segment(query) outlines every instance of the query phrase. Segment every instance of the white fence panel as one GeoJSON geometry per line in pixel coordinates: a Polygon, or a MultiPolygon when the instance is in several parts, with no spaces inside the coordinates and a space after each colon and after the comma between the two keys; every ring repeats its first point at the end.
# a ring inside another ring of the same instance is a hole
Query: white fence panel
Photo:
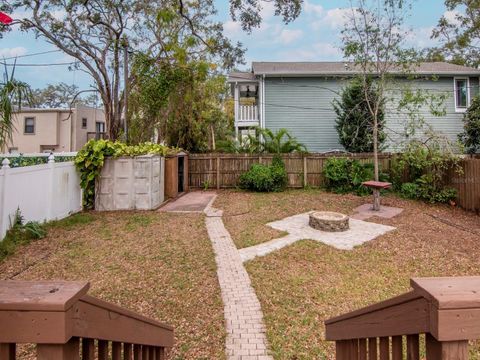
{"type": "Polygon", "coordinates": [[[82,207],[82,196],[79,176],[73,162],[63,162],[57,163],[51,162],[47,164],[14,168],[9,168],[7,163],[0,170],[0,241],[9,228],[15,212],[19,208],[26,221],[37,221],[42,222],[66,217],[73,213],[81,211],[82,207]]]}

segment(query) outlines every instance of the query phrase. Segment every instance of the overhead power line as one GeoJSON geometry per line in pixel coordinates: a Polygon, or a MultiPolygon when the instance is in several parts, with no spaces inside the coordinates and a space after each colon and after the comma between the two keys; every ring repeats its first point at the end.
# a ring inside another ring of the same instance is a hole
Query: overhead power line
{"type": "Polygon", "coordinates": [[[61,52],[63,50],[58,49],[57,50],[53,50],[41,52],[34,53],[22,55],[13,56],[6,58],[1,58],[4,60],[12,60],[20,58],[31,57],[46,54],[57,52],[61,52]]]}
{"type": "Polygon", "coordinates": [[[17,63],[9,63],[1,62],[0,60],[0,64],[5,65],[3,66],[18,67],[40,67],[59,66],[73,65],[79,62],[77,61],[70,62],[52,63],[37,63],[39,64],[31,63],[29,64],[25,63],[21,64],[17,63]]]}

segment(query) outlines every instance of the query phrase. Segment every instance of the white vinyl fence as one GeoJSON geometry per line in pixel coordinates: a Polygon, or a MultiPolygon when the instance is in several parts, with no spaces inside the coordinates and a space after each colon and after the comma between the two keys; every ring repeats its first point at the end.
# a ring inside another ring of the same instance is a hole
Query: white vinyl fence
{"type": "Polygon", "coordinates": [[[4,236],[10,225],[17,208],[20,210],[26,221],[36,221],[40,222],[64,218],[74,213],[82,210],[82,194],[80,186],[80,179],[73,162],[61,162],[55,163],[54,156],[50,155],[46,164],[14,168],[10,168],[8,158],[4,158],[0,172],[0,242],[4,236]]]}

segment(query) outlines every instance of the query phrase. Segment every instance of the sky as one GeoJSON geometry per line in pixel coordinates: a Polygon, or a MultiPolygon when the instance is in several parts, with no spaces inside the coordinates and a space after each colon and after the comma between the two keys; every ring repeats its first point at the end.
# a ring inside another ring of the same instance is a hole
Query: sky
{"type": "MultiPolygon", "coordinates": [[[[344,23],[344,13],[349,5],[349,0],[305,0],[302,14],[293,22],[287,25],[283,24],[280,18],[274,16],[274,8],[266,1],[262,12],[263,20],[261,27],[248,34],[242,31],[240,24],[231,20],[227,0],[215,0],[218,11],[216,18],[224,24],[225,35],[235,42],[240,41],[247,50],[245,57],[246,64],[237,66],[241,69],[248,69],[253,61],[342,61],[342,54],[340,48],[341,40],[340,33],[344,23]]],[[[34,88],[44,87],[48,84],[63,82],[76,85],[82,90],[89,89],[92,83],[91,77],[80,70],[70,70],[68,65],[44,67],[21,66],[21,64],[63,63],[72,61],[71,58],[60,52],[53,52],[41,55],[25,56],[40,52],[53,50],[57,48],[40,38],[36,39],[33,34],[15,29],[0,39],[0,57],[12,63],[11,57],[18,56],[15,75],[17,79],[27,82],[34,88]]],[[[431,32],[442,15],[447,15],[443,0],[416,0],[407,25],[412,29],[411,35],[407,40],[409,45],[421,48],[435,44],[430,38],[431,32]]]]}

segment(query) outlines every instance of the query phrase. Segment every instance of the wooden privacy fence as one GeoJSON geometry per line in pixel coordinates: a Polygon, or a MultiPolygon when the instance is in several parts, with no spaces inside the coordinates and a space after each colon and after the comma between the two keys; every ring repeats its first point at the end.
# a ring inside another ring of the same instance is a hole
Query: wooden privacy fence
{"type": "MultiPolygon", "coordinates": [[[[248,170],[252,164],[258,163],[265,164],[271,164],[274,154],[189,154],[189,185],[193,188],[200,188],[207,184],[212,188],[232,188],[237,186],[240,175],[248,170]]],[[[299,188],[308,186],[317,187],[324,185],[323,172],[324,162],[335,155],[315,154],[295,154],[281,154],[282,158],[285,164],[288,176],[288,186],[292,188],[299,188]]],[[[381,154],[379,157],[382,169],[390,169],[391,154],[381,154]]],[[[372,162],[372,154],[353,154],[348,156],[359,160],[362,162],[372,162]]]]}
{"type": "Polygon", "coordinates": [[[412,291],[385,301],[326,321],[326,339],[336,341],[336,360],[403,360],[417,360],[421,359],[432,360],[469,360],[468,341],[480,339],[480,277],[458,277],[456,278],[415,278],[411,280],[412,291]]]}
{"type": "Polygon", "coordinates": [[[89,284],[84,282],[38,281],[0,281],[0,359],[15,360],[17,353],[17,343],[36,344],[36,358],[40,360],[108,360],[131,360],[135,359],[150,360],[158,360],[165,359],[174,342],[173,328],[117,306],[87,295],[89,284]]]}
{"type": "MultiPolygon", "coordinates": [[[[237,187],[239,176],[248,170],[252,164],[258,163],[267,164],[271,163],[273,155],[269,154],[207,154],[189,154],[189,188],[201,188],[205,187],[219,189],[237,187]]],[[[285,164],[288,175],[288,184],[289,188],[320,187],[324,185],[323,167],[327,159],[336,156],[350,157],[363,162],[373,162],[372,153],[360,154],[341,155],[335,154],[328,155],[322,154],[282,154],[282,158],[285,164]]],[[[450,171],[446,179],[447,185],[457,189],[458,193],[457,204],[468,210],[480,212],[480,158],[466,158],[459,163],[463,170],[463,174],[457,174],[454,170],[450,171]]],[[[382,153],[379,157],[381,169],[387,172],[390,168],[394,154],[382,153]]]]}
{"type": "Polygon", "coordinates": [[[459,174],[451,169],[447,175],[447,185],[453,188],[457,189],[457,199],[458,205],[465,209],[473,211],[480,212],[480,158],[467,158],[462,160],[459,164],[463,171],[463,173],[459,174]]]}

